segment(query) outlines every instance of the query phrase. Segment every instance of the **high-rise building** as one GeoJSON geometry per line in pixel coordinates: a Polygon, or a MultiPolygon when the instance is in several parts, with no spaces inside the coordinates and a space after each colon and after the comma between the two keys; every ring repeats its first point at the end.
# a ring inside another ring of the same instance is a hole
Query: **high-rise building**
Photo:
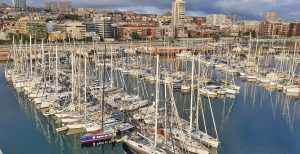
{"type": "Polygon", "coordinates": [[[175,0],[172,4],[172,23],[174,35],[176,37],[187,37],[187,32],[186,34],[184,26],[185,18],[185,10],[186,4],[185,0],[175,0]]]}
{"type": "Polygon", "coordinates": [[[96,27],[97,32],[100,36],[102,39],[107,38],[113,38],[112,31],[112,26],[111,17],[107,17],[95,16],[94,19],[94,23],[96,27]]]}
{"type": "Polygon", "coordinates": [[[65,13],[72,12],[72,3],[70,2],[58,2],[58,6],[60,14],[61,13],[65,13]]]}
{"type": "Polygon", "coordinates": [[[292,21],[290,24],[290,30],[289,28],[290,33],[289,31],[289,36],[300,36],[300,21],[292,21]]]}
{"type": "Polygon", "coordinates": [[[278,20],[277,15],[277,13],[273,11],[268,11],[270,12],[266,12],[265,17],[265,22],[268,23],[273,23],[277,21],[278,20]]]}
{"type": "Polygon", "coordinates": [[[185,12],[185,8],[186,4],[185,0],[175,0],[172,5],[172,19],[173,27],[180,26],[182,26],[184,24],[185,12]]]}
{"type": "Polygon", "coordinates": [[[70,2],[45,2],[45,10],[48,10],[54,12],[64,13],[68,13],[72,11],[72,3],[70,2]]]}
{"type": "Polygon", "coordinates": [[[26,8],[27,7],[26,2],[26,0],[13,0],[13,7],[16,8],[26,8]]]}
{"type": "Polygon", "coordinates": [[[57,2],[45,2],[45,10],[51,11],[54,12],[58,12],[59,11],[58,7],[57,2]]]}

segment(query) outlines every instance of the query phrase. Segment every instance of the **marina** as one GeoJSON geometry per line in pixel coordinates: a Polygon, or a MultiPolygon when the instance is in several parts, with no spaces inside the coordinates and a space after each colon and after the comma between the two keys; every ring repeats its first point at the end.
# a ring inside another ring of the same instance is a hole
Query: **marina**
{"type": "Polygon", "coordinates": [[[219,0],[213,1],[203,0],[199,1],[189,0],[149,1],[145,0],[131,1],[109,1],[105,0],[91,1],[76,1],[0,0],[0,154],[160,154],[300,154],[300,37],[299,2],[289,0],[283,4],[277,1],[249,1],[219,0]]]}
{"type": "MultiPolygon", "coordinates": [[[[51,49],[45,50],[43,43],[33,50],[36,45],[30,42],[29,47],[23,48],[23,44],[13,45],[14,54],[10,55],[15,61],[2,65],[2,80],[6,80],[11,93],[15,93],[17,104],[26,112],[27,116],[35,119],[35,124],[49,142],[57,144],[57,139],[61,140],[58,145],[72,147],[77,153],[100,148],[104,150],[112,149],[112,151],[127,151],[143,153],[153,150],[157,153],[222,153],[241,152],[248,148],[243,148],[232,139],[240,140],[244,135],[230,129],[233,125],[235,130],[244,129],[250,131],[259,129],[246,123],[256,124],[265,116],[258,116],[262,110],[267,110],[270,115],[268,122],[272,123],[280,115],[286,129],[285,133],[297,138],[299,134],[294,127],[299,128],[298,106],[300,93],[299,70],[299,56],[296,52],[299,44],[294,43],[294,53],[282,52],[277,55],[270,54],[262,56],[262,45],[249,43],[248,54],[244,57],[224,43],[224,46],[214,46],[212,54],[204,54],[187,51],[174,55],[164,55],[152,54],[148,47],[129,48],[121,49],[121,47],[101,45],[101,48],[96,45],[91,48],[83,44],[47,45],[51,49]],[[240,120],[229,120],[236,119],[231,112],[235,112],[235,116],[245,116],[240,120]],[[236,110],[237,106],[245,113],[236,110]],[[251,115],[251,111],[258,115],[251,115]],[[113,148],[103,148],[110,146],[113,148]],[[229,131],[231,135],[227,136],[229,131]],[[148,54],[143,51],[147,50],[148,54]]],[[[270,153],[276,153],[283,149],[275,150],[262,147],[254,150],[257,154],[266,150],[270,153]]],[[[64,149],[54,148],[66,152],[64,149]]]]}

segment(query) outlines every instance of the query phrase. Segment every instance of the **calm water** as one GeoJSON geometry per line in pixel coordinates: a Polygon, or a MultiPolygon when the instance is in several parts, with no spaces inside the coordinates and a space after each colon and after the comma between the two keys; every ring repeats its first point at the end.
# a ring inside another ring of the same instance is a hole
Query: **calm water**
{"type": "MultiPolygon", "coordinates": [[[[287,154],[298,154],[300,150],[300,112],[299,101],[292,98],[288,98],[277,92],[271,92],[257,85],[238,80],[237,82],[241,87],[240,95],[235,99],[211,100],[213,110],[220,139],[222,143],[218,153],[222,154],[287,154]]],[[[109,145],[87,148],[81,148],[78,136],[65,136],[54,134],[55,126],[49,119],[45,118],[37,111],[32,108],[32,105],[21,96],[14,93],[13,89],[9,86],[4,77],[4,66],[0,65],[0,147],[4,153],[12,154],[29,153],[27,154],[40,153],[46,154],[61,153],[125,153],[122,144],[109,145]]],[[[184,95],[177,92],[175,96],[181,116],[188,117],[188,112],[190,98],[189,94],[184,95]]],[[[214,133],[213,129],[213,125],[210,115],[206,114],[206,119],[209,133],[214,133]]],[[[205,113],[209,113],[208,103],[208,99],[202,98],[204,102],[205,113]]],[[[198,119],[203,130],[202,118],[198,119]]],[[[149,95],[153,92],[149,91],[149,95]]],[[[220,73],[219,76],[224,75],[220,73]]]]}

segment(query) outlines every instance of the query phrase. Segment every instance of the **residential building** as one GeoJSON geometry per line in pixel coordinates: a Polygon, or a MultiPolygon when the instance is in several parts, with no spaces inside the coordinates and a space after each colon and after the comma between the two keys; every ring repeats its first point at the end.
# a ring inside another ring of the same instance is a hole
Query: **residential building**
{"type": "Polygon", "coordinates": [[[58,5],[59,13],[67,13],[72,12],[72,3],[70,2],[58,2],[58,5]]]}
{"type": "Polygon", "coordinates": [[[273,23],[277,21],[278,20],[277,15],[277,13],[273,11],[268,11],[270,12],[266,12],[265,17],[265,22],[268,23],[273,23]]]}
{"type": "Polygon", "coordinates": [[[112,26],[111,17],[102,17],[99,15],[98,15],[93,18],[93,19],[97,32],[100,36],[102,39],[107,38],[113,38],[112,30],[112,26]]]}
{"type": "Polygon", "coordinates": [[[289,36],[293,36],[291,37],[296,36],[300,36],[300,21],[292,21],[290,24],[289,36]]]}
{"type": "Polygon", "coordinates": [[[64,24],[54,24],[53,26],[53,30],[54,32],[57,31],[66,32],[66,25],[64,24]]]}
{"type": "Polygon", "coordinates": [[[81,22],[67,22],[65,23],[66,31],[67,33],[70,38],[80,39],[84,39],[85,38],[86,30],[85,25],[81,22]]]}
{"type": "Polygon", "coordinates": [[[21,17],[15,24],[15,29],[17,33],[26,34],[27,34],[26,25],[29,19],[28,17],[21,17]]]}
{"type": "Polygon", "coordinates": [[[53,32],[54,30],[54,25],[58,24],[56,23],[55,23],[52,21],[51,21],[47,23],[46,22],[47,32],[53,32]]]}
{"type": "Polygon", "coordinates": [[[185,30],[184,24],[185,22],[185,10],[186,4],[185,0],[175,0],[172,4],[172,23],[174,34],[173,32],[174,37],[182,38],[184,37],[188,37],[188,35],[186,31],[185,30]]]}
{"type": "Polygon", "coordinates": [[[116,25],[112,25],[112,29],[113,37],[115,40],[123,39],[124,38],[123,35],[123,28],[116,25]]]}
{"type": "Polygon", "coordinates": [[[72,3],[70,2],[45,2],[45,10],[48,10],[54,12],[63,13],[67,13],[72,12],[72,3]]]}
{"type": "Polygon", "coordinates": [[[241,32],[245,33],[246,32],[253,31],[257,32],[255,33],[258,34],[260,30],[260,22],[256,21],[248,20],[244,20],[246,21],[242,21],[241,30],[241,32]]]}
{"type": "Polygon", "coordinates": [[[54,32],[50,32],[48,35],[48,40],[52,42],[60,41],[64,41],[67,37],[67,33],[66,32],[56,31],[54,32]]]}
{"type": "Polygon", "coordinates": [[[46,24],[47,30],[47,32],[54,32],[58,31],[65,32],[66,30],[66,28],[64,24],[59,24],[51,21],[46,24]]]}
{"type": "Polygon", "coordinates": [[[13,0],[13,7],[15,8],[22,9],[27,7],[26,0],[13,0]]]}
{"type": "Polygon", "coordinates": [[[266,22],[264,25],[265,29],[264,27],[264,32],[265,36],[272,37],[280,37],[282,36],[287,37],[289,35],[290,29],[289,31],[290,27],[290,23],[282,20],[278,20],[272,23],[266,22]]]}
{"type": "Polygon", "coordinates": [[[47,38],[47,29],[45,20],[41,18],[36,17],[34,18],[25,17],[21,18],[16,22],[15,27],[16,32],[19,33],[26,35],[32,35],[32,37],[39,38],[47,38]]]}
{"type": "Polygon", "coordinates": [[[218,26],[222,25],[226,23],[226,15],[222,14],[210,14],[209,16],[208,14],[206,21],[207,25],[218,26]]]}
{"type": "Polygon", "coordinates": [[[122,30],[123,34],[122,37],[126,39],[131,39],[131,37],[130,37],[132,33],[137,33],[140,38],[145,40],[148,39],[163,39],[165,34],[165,29],[163,28],[161,28],[155,25],[128,25],[121,27],[124,29],[122,30]]]}
{"type": "Polygon", "coordinates": [[[59,11],[57,2],[45,2],[45,10],[46,10],[54,12],[58,12],[59,11]]]}
{"type": "Polygon", "coordinates": [[[28,35],[32,35],[33,38],[47,38],[47,32],[46,23],[44,19],[38,19],[36,20],[29,20],[26,25],[27,36],[28,35]]]}
{"type": "Polygon", "coordinates": [[[86,28],[86,32],[93,32],[97,33],[97,29],[95,23],[85,22],[87,23],[82,23],[84,24],[86,28]]]}

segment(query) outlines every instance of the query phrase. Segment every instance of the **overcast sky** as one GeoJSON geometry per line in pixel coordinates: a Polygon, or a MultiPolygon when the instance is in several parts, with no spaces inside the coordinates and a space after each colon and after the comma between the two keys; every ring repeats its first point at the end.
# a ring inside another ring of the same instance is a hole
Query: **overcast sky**
{"type": "MultiPolygon", "coordinates": [[[[186,10],[188,15],[204,16],[208,14],[221,13],[231,15],[236,15],[240,19],[247,19],[262,20],[265,12],[270,10],[278,12],[279,17],[286,19],[300,19],[300,0],[186,0],[187,4],[186,10]]],[[[166,12],[171,10],[171,4],[173,0],[68,0],[72,2],[74,7],[87,7],[109,9],[114,9],[123,11],[126,10],[130,10],[135,11],[141,13],[153,13],[162,14],[166,12]]],[[[31,6],[43,7],[45,1],[67,1],[65,0],[27,0],[27,4],[31,6]]],[[[12,0],[3,0],[4,2],[11,3],[12,0]]]]}

